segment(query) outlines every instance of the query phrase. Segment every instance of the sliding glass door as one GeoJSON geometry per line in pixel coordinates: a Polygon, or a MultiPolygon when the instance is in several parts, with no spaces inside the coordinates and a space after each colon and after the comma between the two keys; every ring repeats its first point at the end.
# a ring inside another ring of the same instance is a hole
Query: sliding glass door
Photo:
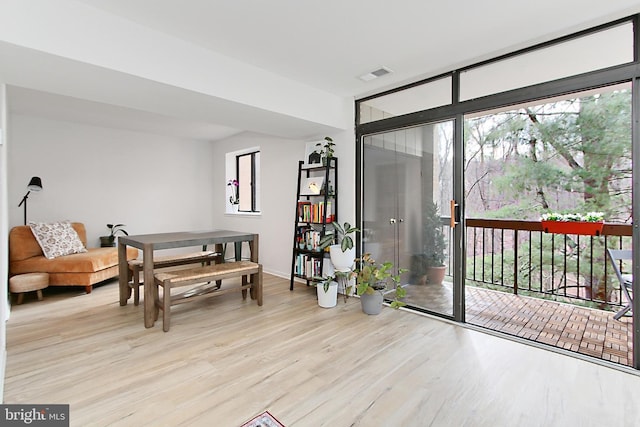
{"type": "Polygon", "coordinates": [[[379,262],[392,261],[396,267],[408,270],[402,276],[402,284],[408,292],[405,301],[410,307],[448,317],[453,317],[453,286],[454,272],[451,268],[453,257],[451,210],[453,195],[453,142],[454,122],[452,120],[365,136],[362,142],[362,199],[363,253],[370,253],[379,262]]]}

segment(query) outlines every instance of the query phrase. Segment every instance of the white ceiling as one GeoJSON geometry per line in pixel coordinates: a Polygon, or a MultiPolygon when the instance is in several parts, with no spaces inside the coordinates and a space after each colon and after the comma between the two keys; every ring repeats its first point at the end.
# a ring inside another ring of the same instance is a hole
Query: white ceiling
{"type": "MultiPolygon", "coordinates": [[[[74,0],[80,3],[183,40],[242,62],[341,97],[356,98],[444,72],[507,52],[640,12],[639,0],[539,0],[535,2],[516,2],[512,0],[469,0],[447,1],[405,0],[326,0],[322,2],[308,2],[297,0],[180,0],[74,0]],[[362,82],[357,77],[382,66],[388,67],[394,73],[369,82],[362,82]]],[[[49,94],[41,94],[42,88],[36,91],[11,88],[11,110],[47,116],[75,117],[82,121],[96,121],[109,116],[107,126],[134,127],[186,137],[215,140],[243,130],[261,131],[260,126],[245,125],[231,118],[218,117],[216,121],[190,120],[169,117],[121,105],[117,107],[49,94]]],[[[302,123],[293,131],[283,128],[272,132],[283,136],[299,137],[324,131],[312,123],[302,123]]]]}

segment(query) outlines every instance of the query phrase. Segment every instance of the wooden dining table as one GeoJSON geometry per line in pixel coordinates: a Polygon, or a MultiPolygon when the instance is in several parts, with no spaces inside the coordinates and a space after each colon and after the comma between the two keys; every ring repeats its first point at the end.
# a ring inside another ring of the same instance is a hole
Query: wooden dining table
{"type": "Polygon", "coordinates": [[[215,251],[221,253],[225,244],[234,243],[249,242],[251,257],[251,261],[258,263],[258,257],[259,235],[254,233],[226,230],[211,230],[209,231],[189,231],[139,235],[119,236],[118,241],[119,281],[119,294],[120,306],[126,306],[130,295],[129,288],[129,278],[128,263],[126,257],[126,247],[131,246],[140,249],[143,255],[144,323],[146,328],[153,327],[155,322],[153,289],[154,279],[154,251],[159,250],[172,249],[186,247],[201,247],[209,245],[215,245],[215,251]]]}

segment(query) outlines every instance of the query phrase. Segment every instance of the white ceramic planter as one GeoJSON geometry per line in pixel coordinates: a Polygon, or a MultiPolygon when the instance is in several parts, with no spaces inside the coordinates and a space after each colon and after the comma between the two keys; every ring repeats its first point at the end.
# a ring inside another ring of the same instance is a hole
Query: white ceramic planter
{"type": "Polygon", "coordinates": [[[318,302],[318,305],[323,308],[331,308],[337,306],[337,296],[338,282],[332,281],[329,285],[328,289],[325,293],[324,284],[320,283],[316,285],[318,302]]]}
{"type": "Polygon", "coordinates": [[[330,245],[330,258],[335,270],[343,272],[351,271],[355,261],[355,247],[343,252],[340,245],[330,245]]]}

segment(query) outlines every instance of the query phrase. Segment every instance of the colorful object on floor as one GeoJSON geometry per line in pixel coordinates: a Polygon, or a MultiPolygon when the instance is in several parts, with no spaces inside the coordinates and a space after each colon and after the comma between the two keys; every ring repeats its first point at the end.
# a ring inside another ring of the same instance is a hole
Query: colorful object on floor
{"type": "Polygon", "coordinates": [[[281,423],[267,411],[264,412],[256,416],[242,425],[241,427],[286,427],[281,423]]]}

